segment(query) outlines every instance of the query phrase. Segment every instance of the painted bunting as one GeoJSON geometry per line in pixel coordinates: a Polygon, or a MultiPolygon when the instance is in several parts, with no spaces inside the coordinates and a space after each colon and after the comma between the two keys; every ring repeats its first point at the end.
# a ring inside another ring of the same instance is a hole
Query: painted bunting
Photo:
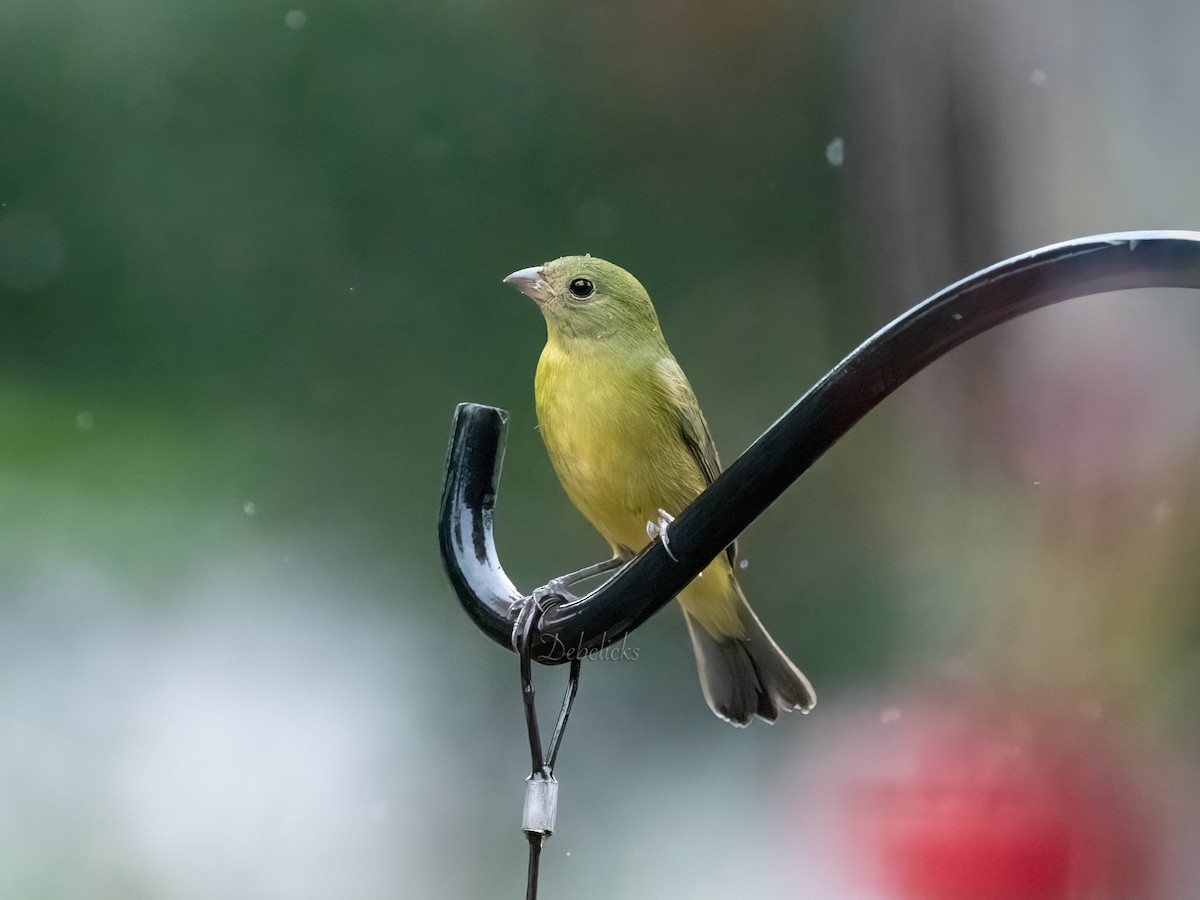
{"type": "MultiPolygon", "coordinates": [[[[572,256],[515,272],[503,280],[536,301],[547,323],[548,338],[536,369],[535,396],[539,429],[558,477],[573,503],[611,545],[615,560],[629,560],[653,537],[662,534],[669,553],[668,525],[721,471],[717,451],[690,384],[665,342],[653,305],[645,289],[631,274],[611,263],[588,256],[572,256]]],[[[781,709],[808,711],[816,703],[811,684],[771,639],[748,604],[734,574],[735,548],[719,556],[678,596],[691,635],[705,700],[716,715],[736,725],[746,725],[754,715],[773,722],[781,709]]]]}

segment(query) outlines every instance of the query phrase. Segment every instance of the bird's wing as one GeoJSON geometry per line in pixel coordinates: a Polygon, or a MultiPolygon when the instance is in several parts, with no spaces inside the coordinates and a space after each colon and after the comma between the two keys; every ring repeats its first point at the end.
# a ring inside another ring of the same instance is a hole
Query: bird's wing
{"type": "MultiPolygon", "coordinates": [[[[721,464],[711,433],[690,385],[685,375],[675,359],[669,354],[658,363],[658,371],[667,394],[668,401],[678,420],[681,436],[700,469],[706,485],[712,484],[721,471],[721,464]]],[[[731,566],[736,563],[736,542],[726,549],[731,566]]]]}

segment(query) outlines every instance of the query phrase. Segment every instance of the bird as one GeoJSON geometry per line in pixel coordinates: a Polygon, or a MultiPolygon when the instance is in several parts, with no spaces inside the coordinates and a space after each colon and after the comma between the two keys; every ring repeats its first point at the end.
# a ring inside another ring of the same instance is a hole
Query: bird
{"type": "MultiPolygon", "coordinates": [[[[612,547],[611,568],[633,558],[649,541],[661,535],[669,554],[669,523],[719,475],[721,466],[711,433],[686,376],[666,344],[650,295],[635,277],[617,265],[589,255],[577,255],[518,270],[502,280],[535,301],[547,324],[547,339],[537,364],[534,387],[538,428],[555,472],[570,500],[612,547]]],[[[737,548],[731,545],[678,594],[694,649],[703,696],[717,717],[740,727],[756,717],[773,723],[781,710],[811,711],[816,699],[810,682],[771,638],[748,603],[733,571],[737,548]]]]}

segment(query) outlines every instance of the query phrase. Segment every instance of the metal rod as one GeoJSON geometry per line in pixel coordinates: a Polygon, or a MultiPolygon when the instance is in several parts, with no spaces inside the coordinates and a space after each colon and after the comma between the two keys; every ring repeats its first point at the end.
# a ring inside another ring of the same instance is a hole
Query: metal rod
{"type": "Polygon", "coordinates": [[[546,764],[550,770],[554,770],[568,718],[578,691],[581,668],[581,660],[577,658],[571,661],[568,678],[568,684],[563,699],[559,715],[548,750],[546,764]]]}
{"type": "MultiPolygon", "coordinates": [[[[657,539],[606,583],[582,599],[571,596],[547,609],[530,644],[535,661],[556,665],[620,640],[668,602],[850,428],[910,377],[966,340],[1019,315],[1065,300],[1131,288],[1200,288],[1200,232],[1126,232],[1085,238],[1035,250],[989,267],[951,285],[887,325],[850,354],[792,406],[670,525],[671,558],[657,539]]],[[[507,423],[505,411],[474,404],[459,405],[449,453],[439,532],[444,563],[460,601],[480,629],[500,645],[509,646],[512,627],[510,609],[522,596],[503,571],[495,550],[492,520],[507,423]]]]}
{"type": "Polygon", "coordinates": [[[526,900],[537,900],[539,875],[540,852],[545,839],[541,834],[527,833],[527,837],[529,845],[529,851],[527,873],[527,885],[526,900]]]}
{"type": "Polygon", "coordinates": [[[521,687],[531,755],[531,777],[541,774],[545,768],[542,745],[536,710],[535,693],[532,681],[532,669],[529,636],[535,630],[539,616],[535,614],[528,619],[527,626],[518,650],[519,656],[521,687]]]}

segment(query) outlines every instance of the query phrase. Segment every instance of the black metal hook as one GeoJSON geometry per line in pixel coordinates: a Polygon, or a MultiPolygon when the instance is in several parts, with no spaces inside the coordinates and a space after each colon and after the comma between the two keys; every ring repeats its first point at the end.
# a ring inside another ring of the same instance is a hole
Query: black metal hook
{"type": "MultiPolygon", "coordinates": [[[[581,599],[549,585],[543,590],[563,596],[565,602],[550,604],[540,619],[532,657],[543,664],[565,663],[620,640],[669,601],[849,429],[907,379],[964,341],[1015,317],[1060,301],[1124,289],[1168,287],[1200,289],[1200,232],[1145,231],[1083,238],[1035,250],[984,269],[942,290],[878,331],[811,388],[671,524],[671,557],[657,539],[605,584],[581,599]]],[[[442,501],[439,536],[444,565],[461,603],[477,626],[497,643],[510,648],[515,605],[527,600],[504,573],[495,549],[492,521],[507,427],[505,410],[464,402],[456,410],[442,501]]]]}

